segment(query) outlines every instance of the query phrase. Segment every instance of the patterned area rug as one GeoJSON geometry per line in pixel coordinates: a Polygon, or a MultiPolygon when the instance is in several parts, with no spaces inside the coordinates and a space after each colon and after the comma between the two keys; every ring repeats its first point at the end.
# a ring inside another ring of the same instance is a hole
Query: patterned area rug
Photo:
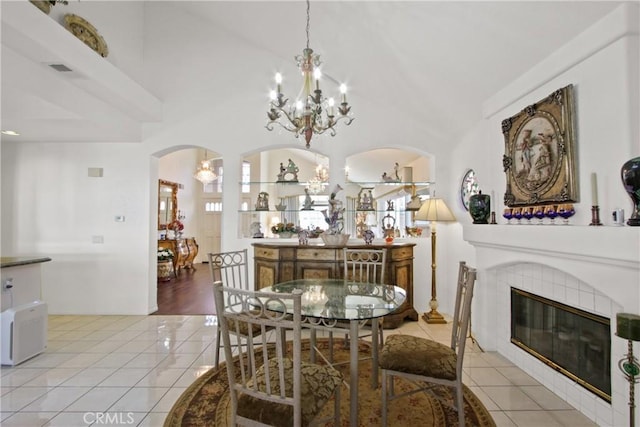
{"type": "MultiPolygon", "coordinates": [[[[164,423],[164,427],[188,426],[193,427],[226,427],[230,425],[229,420],[230,402],[226,368],[222,362],[218,369],[213,368],[201,376],[184,392],[173,406],[164,423]]],[[[422,426],[458,426],[457,414],[451,407],[424,393],[417,393],[391,402],[389,408],[389,426],[422,426]]],[[[371,369],[371,360],[360,360],[359,373],[359,425],[365,427],[381,425],[381,388],[374,390],[370,387],[371,369]]],[[[465,387],[464,395],[465,407],[465,425],[470,426],[495,426],[492,417],[477,397],[465,387]]],[[[334,361],[346,363],[338,366],[348,384],[349,372],[349,349],[344,347],[341,340],[334,340],[334,361]]],[[[341,417],[343,426],[349,425],[349,391],[344,385],[341,391],[341,417]]],[[[446,402],[453,402],[454,396],[452,389],[434,385],[432,391],[446,402]]],[[[396,379],[396,392],[416,387],[409,382],[396,379]]],[[[370,354],[369,346],[365,343],[360,343],[360,352],[363,358],[370,354]]],[[[318,341],[318,346],[324,354],[328,354],[328,340],[318,341]]],[[[333,403],[329,402],[324,409],[324,414],[331,414],[333,410],[333,403]]],[[[309,343],[303,341],[303,353],[308,355],[309,343]]]]}

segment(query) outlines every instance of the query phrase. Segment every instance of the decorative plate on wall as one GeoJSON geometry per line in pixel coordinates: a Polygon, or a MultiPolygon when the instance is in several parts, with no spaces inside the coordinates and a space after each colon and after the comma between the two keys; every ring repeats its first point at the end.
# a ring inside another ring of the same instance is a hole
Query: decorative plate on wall
{"type": "Polygon", "coordinates": [[[109,52],[107,45],[103,37],[99,35],[98,31],[91,24],[81,17],[73,14],[68,14],[64,16],[65,24],[65,28],[73,34],[80,40],[103,57],[107,57],[109,52]]]}
{"type": "Polygon", "coordinates": [[[469,209],[469,200],[472,195],[478,194],[480,190],[478,182],[475,171],[473,169],[469,169],[465,174],[462,180],[460,190],[461,200],[464,207],[468,212],[469,209]]]}

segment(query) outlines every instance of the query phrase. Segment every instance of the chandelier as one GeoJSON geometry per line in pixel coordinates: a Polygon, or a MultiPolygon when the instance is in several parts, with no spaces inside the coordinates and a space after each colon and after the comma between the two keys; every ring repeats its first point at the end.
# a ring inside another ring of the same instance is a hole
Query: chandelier
{"type": "Polygon", "coordinates": [[[205,149],[205,160],[201,161],[201,162],[194,175],[194,178],[200,181],[204,186],[214,181],[218,177],[213,171],[211,167],[210,161],[207,160],[207,152],[205,149]]]}
{"type": "Polygon", "coordinates": [[[306,142],[306,148],[310,148],[310,142],[313,134],[319,135],[329,130],[332,137],[336,135],[335,125],[343,118],[348,126],[354,119],[350,113],[351,107],[347,104],[345,83],[340,85],[341,103],[336,107],[334,98],[325,98],[320,87],[320,79],[322,75],[319,67],[321,63],[319,55],[315,54],[309,46],[310,12],[310,2],[307,0],[306,27],[306,46],[302,54],[295,57],[296,62],[303,75],[303,86],[300,94],[294,103],[288,105],[288,100],[282,92],[282,74],[275,73],[276,89],[271,91],[269,109],[267,115],[269,120],[266,127],[269,131],[274,129],[274,124],[278,124],[288,131],[293,132],[296,138],[303,134],[306,142]],[[312,78],[315,79],[315,88],[312,92],[312,78]],[[336,118],[336,108],[338,113],[336,118]]]}
{"type": "Polygon", "coordinates": [[[308,181],[307,187],[311,193],[316,194],[320,193],[324,191],[329,182],[329,174],[326,168],[322,165],[318,164],[315,169],[315,176],[308,181]]]}

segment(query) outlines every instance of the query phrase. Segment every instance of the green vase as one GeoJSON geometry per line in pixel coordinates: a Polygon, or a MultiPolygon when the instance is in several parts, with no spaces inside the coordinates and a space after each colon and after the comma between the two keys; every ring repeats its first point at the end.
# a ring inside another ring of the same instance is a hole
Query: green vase
{"type": "Polygon", "coordinates": [[[633,210],[632,214],[627,222],[627,225],[632,226],[640,226],[640,157],[631,159],[624,163],[621,169],[621,178],[625,189],[633,203],[633,210]]]}
{"type": "Polygon", "coordinates": [[[473,224],[488,224],[490,216],[490,196],[483,194],[480,190],[479,193],[474,195],[470,196],[469,201],[469,210],[470,214],[473,219],[473,224]]]}

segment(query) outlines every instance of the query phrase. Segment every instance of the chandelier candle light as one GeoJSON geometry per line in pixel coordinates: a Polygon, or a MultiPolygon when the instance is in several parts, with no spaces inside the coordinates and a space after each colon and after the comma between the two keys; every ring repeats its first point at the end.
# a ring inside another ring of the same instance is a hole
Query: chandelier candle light
{"type": "Polygon", "coordinates": [[[350,113],[351,108],[348,104],[346,94],[347,89],[344,83],[340,85],[341,101],[337,109],[338,114],[336,118],[336,107],[334,98],[325,98],[320,87],[320,79],[322,75],[320,68],[321,61],[319,55],[315,54],[309,46],[310,12],[310,2],[307,0],[306,29],[306,46],[302,54],[295,57],[297,64],[303,74],[303,86],[300,98],[296,99],[295,103],[287,105],[289,101],[282,92],[282,74],[275,73],[276,89],[271,91],[269,109],[267,115],[269,120],[266,127],[269,131],[274,129],[274,124],[278,124],[288,131],[292,132],[297,139],[302,133],[306,142],[306,148],[310,148],[310,144],[313,134],[319,135],[329,130],[332,137],[336,135],[335,125],[343,118],[348,126],[354,119],[350,113]],[[312,91],[313,82],[315,78],[315,90],[312,91]]]}

